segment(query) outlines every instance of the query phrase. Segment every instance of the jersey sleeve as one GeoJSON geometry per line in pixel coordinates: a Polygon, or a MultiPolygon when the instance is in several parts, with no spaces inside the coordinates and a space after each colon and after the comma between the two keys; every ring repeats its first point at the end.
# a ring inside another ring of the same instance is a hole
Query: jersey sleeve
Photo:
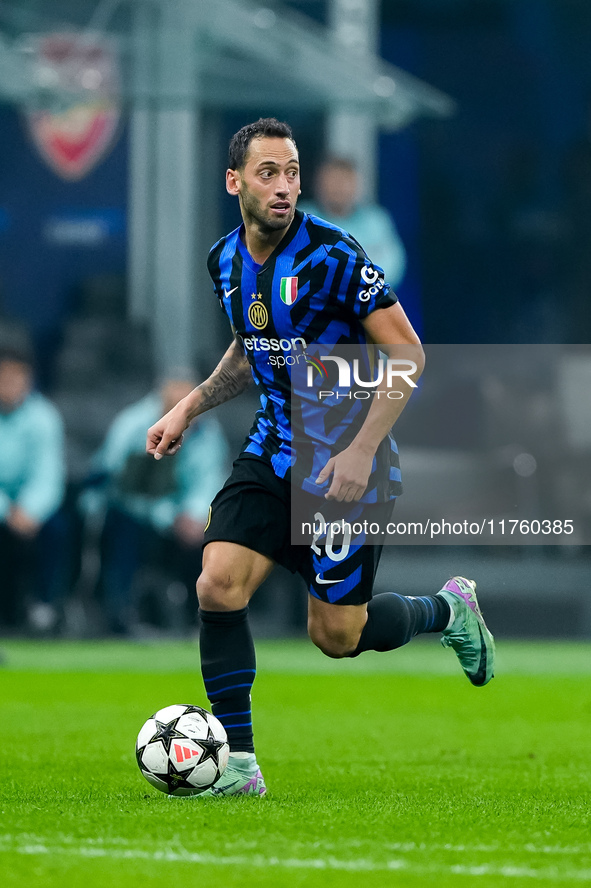
{"type": "Polygon", "coordinates": [[[223,290],[221,282],[220,269],[220,260],[221,254],[224,244],[224,240],[222,237],[210,250],[207,261],[207,268],[212,281],[214,292],[218,300],[218,303],[222,311],[225,313],[223,298],[223,290]]]}
{"type": "Polygon", "coordinates": [[[361,246],[352,238],[346,238],[329,251],[329,258],[337,258],[341,266],[340,273],[336,277],[337,286],[333,292],[338,302],[342,304],[343,308],[361,320],[377,309],[389,307],[399,300],[385,279],[383,269],[371,261],[361,246]]]}

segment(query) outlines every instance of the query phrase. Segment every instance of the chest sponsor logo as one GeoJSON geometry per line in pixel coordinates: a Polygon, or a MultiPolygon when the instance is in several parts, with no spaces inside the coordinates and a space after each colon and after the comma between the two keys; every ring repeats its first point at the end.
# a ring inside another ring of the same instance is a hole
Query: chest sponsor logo
{"type": "Polygon", "coordinates": [[[298,295],[298,291],[297,287],[298,281],[297,277],[282,277],[280,284],[280,295],[281,299],[286,305],[291,306],[296,300],[298,295]]]}
{"type": "Polygon", "coordinates": [[[253,337],[243,337],[242,341],[246,352],[256,352],[271,353],[265,355],[265,359],[271,366],[279,368],[298,364],[307,360],[306,350],[307,346],[306,340],[302,337],[284,338],[253,337]]]}
{"type": "Polygon", "coordinates": [[[257,329],[263,329],[267,325],[269,318],[267,309],[262,300],[262,293],[255,294],[253,293],[250,299],[254,300],[249,307],[248,312],[248,318],[251,324],[257,329]]]}

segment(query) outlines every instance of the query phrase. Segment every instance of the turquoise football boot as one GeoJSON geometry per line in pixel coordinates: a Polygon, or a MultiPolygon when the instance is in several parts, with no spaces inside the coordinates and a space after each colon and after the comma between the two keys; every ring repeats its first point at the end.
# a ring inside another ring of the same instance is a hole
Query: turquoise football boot
{"type": "Polygon", "coordinates": [[[216,783],[196,798],[243,795],[262,797],[266,794],[267,789],[262,773],[255,760],[254,765],[241,759],[233,761],[230,754],[230,761],[223,773],[216,783]]]}
{"type": "Polygon", "coordinates": [[[495,654],[494,639],[486,625],[479,607],[475,591],[476,582],[459,576],[451,578],[437,594],[443,597],[448,603],[454,615],[453,622],[443,631],[442,646],[453,648],[466,675],[474,686],[485,686],[494,676],[495,654]]]}

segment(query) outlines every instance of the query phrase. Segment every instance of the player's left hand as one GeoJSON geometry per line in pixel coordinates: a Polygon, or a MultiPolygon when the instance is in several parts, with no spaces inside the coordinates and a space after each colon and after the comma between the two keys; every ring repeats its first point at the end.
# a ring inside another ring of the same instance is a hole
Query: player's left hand
{"type": "Polygon", "coordinates": [[[366,490],[372,467],[373,455],[350,446],[329,460],[317,477],[316,484],[323,484],[332,473],[332,482],[325,496],[326,500],[334,500],[340,502],[356,502],[360,500],[366,490]]]}

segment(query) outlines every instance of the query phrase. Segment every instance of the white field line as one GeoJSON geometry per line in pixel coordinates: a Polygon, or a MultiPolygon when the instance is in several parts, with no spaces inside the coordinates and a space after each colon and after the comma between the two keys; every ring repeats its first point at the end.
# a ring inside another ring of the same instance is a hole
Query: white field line
{"type": "MultiPolygon", "coordinates": [[[[548,845],[538,846],[532,843],[528,843],[516,845],[508,843],[484,845],[472,845],[444,843],[440,844],[432,843],[401,842],[397,843],[387,843],[380,846],[385,850],[400,852],[411,852],[416,851],[421,852],[442,850],[460,853],[466,852],[471,853],[479,852],[488,853],[495,853],[499,851],[525,853],[536,855],[591,855],[591,844],[566,846],[548,845]]],[[[347,847],[357,847],[368,846],[369,842],[357,840],[347,840],[347,847]]],[[[323,844],[325,848],[330,846],[323,844]]]]}
{"type": "MultiPolygon", "coordinates": [[[[382,843],[379,847],[383,850],[407,853],[414,852],[445,851],[459,853],[495,853],[501,850],[510,852],[554,855],[591,856],[591,842],[578,845],[536,845],[532,843],[518,844],[511,843],[473,844],[431,843],[407,841],[382,843]]],[[[86,837],[82,839],[63,833],[57,833],[50,839],[27,833],[14,834],[0,834],[0,847],[4,844],[27,843],[41,843],[52,842],[61,845],[82,844],[86,846],[111,846],[136,847],[129,838],[121,837],[86,837]]],[[[334,843],[321,840],[314,842],[314,848],[328,852],[332,850],[342,850],[342,843],[334,843]]],[[[347,848],[375,848],[375,844],[367,840],[347,839],[347,848]]],[[[256,847],[256,842],[238,840],[244,849],[249,851],[256,847]]]]}
{"type": "MultiPolygon", "coordinates": [[[[536,868],[508,863],[484,863],[471,865],[421,865],[409,860],[395,859],[380,861],[361,858],[346,860],[329,855],[320,857],[291,857],[283,858],[254,853],[229,855],[194,852],[184,848],[155,850],[147,850],[132,845],[124,839],[94,840],[84,840],[64,839],[60,844],[32,835],[10,836],[0,836],[0,853],[4,852],[35,856],[62,855],[87,859],[140,860],[152,862],[181,863],[210,866],[227,866],[311,870],[336,870],[353,872],[404,871],[410,873],[435,874],[448,873],[473,877],[490,876],[509,878],[528,878],[556,883],[565,881],[591,883],[591,869],[578,869],[560,870],[553,866],[536,868]]],[[[451,851],[453,846],[437,846],[451,851]]],[[[426,850],[434,850],[435,846],[427,846],[426,850]]],[[[475,851],[467,847],[466,851],[475,851]]]]}
{"type": "Polygon", "coordinates": [[[291,858],[267,857],[261,854],[243,855],[220,855],[192,852],[185,849],[174,850],[170,849],[151,851],[133,847],[125,848],[82,844],[78,845],[52,845],[42,842],[6,844],[0,838],[0,852],[5,851],[27,855],[50,855],[57,854],[93,858],[103,858],[123,860],[144,860],[152,862],[187,863],[214,866],[227,866],[294,869],[360,871],[397,870],[406,867],[403,861],[393,860],[382,863],[362,859],[342,860],[329,856],[325,858],[291,858]]]}

